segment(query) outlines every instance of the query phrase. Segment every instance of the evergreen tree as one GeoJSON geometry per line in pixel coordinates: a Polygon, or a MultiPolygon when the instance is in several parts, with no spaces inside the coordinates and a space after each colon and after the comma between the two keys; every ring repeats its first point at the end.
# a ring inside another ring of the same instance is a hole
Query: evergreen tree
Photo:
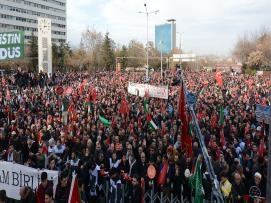
{"type": "Polygon", "coordinates": [[[33,32],[32,32],[30,40],[30,52],[29,50],[30,65],[29,63],[30,67],[29,66],[30,71],[32,71],[37,72],[38,70],[38,42],[37,37],[34,36],[33,32]]]}
{"type": "Polygon", "coordinates": [[[105,69],[108,70],[112,69],[112,68],[114,65],[115,60],[113,47],[114,45],[113,39],[109,38],[109,33],[107,32],[105,36],[104,41],[102,47],[102,62],[105,69]]]}
{"type": "Polygon", "coordinates": [[[123,57],[121,60],[121,68],[122,70],[126,68],[128,64],[128,59],[124,57],[126,57],[128,56],[128,51],[125,45],[123,45],[120,53],[120,57],[123,57]]]}

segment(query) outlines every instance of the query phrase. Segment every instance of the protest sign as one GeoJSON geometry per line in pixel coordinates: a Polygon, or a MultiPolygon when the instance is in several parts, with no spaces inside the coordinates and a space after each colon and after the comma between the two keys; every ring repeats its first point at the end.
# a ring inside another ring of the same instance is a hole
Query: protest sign
{"type": "Polygon", "coordinates": [[[48,180],[49,180],[53,181],[54,187],[55,189],[58,182],[58,171],[46,170],[40,170],[22,165],[10,162],[0,161],[0,190],[5,189],[8,197],[18,200],[20,200],[20,197],[19,192],[21,187],[24,186],[28,186],[34,190],[37,189],[37,188],[41,181],[41,174],[43,171],[47,172],[48,176],[48,180]]]}
{"type": "Polygon", "coordinates": [[[0,33],[0,61],[3,60],[9,60],[21,58],[24,56],[24,33],[21,31],[16,31],[12,32],[8,32],[0,33]]]}
{"type": "Polygon", "coordinates": [[[255,110],[256,116],[257,121],[262,122],[264,120],[265,123],[268,124],[269,124],[271,119],[270,116],[270,108],[271,108],[270,106],[266,106],[258,104],[256,106],[256,112],[255,110]]]}
{"type": "Polygon", "coordinates": [[[151,97],[164,99],[168,99],[168,92],[169,94],[168,87],[166,86],[155,86],[146,84],[142,84],[129,82],[128,89],[128,93],[142,97],[144,97],[146,93],[146,91],[149,95],[151,97]]]}

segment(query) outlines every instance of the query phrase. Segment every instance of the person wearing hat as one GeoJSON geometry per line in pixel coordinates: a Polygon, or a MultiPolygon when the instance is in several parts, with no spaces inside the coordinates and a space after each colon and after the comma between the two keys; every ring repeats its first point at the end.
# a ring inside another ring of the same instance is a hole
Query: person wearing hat
{"type": "Polygon", "coordinates": [[[45,197],[44,199],[45,193],[46,191],[50,189],[53,189],[53,185],[52,181],[49,181],[47,176],[48,176],[47,172],[42,172],[41,175],[41,182],[38,187],[36,194],[38,202],[41,203],[45,203],[45,197]]]}
{"type": "MultiPolygon", "coordinates": [[[[263,200],[265,200],[266,196],[266,189],[265,185],[266,185],[263,180],[263,178],[261,174],[262,173],[256,172],[254,173],[254,177],[253,179],[249,185],[248,190],[248,194],[253,195],[251,191],[253,189],[251,189],[252,187],[257,188],[260,193],[260,197],[255,197],[255,198],[259,198],[257,199],[259,203],[264,202],[263,200]]],[[[251,199],[251,203],[254,202],[255,199],[252,201],[251,199]]]]}

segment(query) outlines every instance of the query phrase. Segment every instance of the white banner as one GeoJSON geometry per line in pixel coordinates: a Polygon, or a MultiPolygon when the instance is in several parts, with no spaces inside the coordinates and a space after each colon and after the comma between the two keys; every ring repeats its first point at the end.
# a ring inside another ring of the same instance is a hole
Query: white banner
{"type": "Polygon", "coordinates": [[[42,71],[43,73],[47,73],[48,75],[52,74],[52,52],[51,33],[51,19],[45,18],[38,18],[38,60],[39,72],[42,71]]]}
{"type": "Polygon", "coordinates": [[[10,162],[0,161],[0,190],[5,189],[8,197],[18,200],[20,200],[20,197],[19,192],[21,187],[24,186],[28,186],[32,188],[34,190],[37,188],[41,181],[40,176],[43,171],[47,172],[48,176],[48,180],[49,180],[53,181],[54,187],[55,189],[58,182],[58,171],[44,170],[40,170],[29,167],[22,165],[10,162]]]}
{"type": "Polygon", "coordinates": [[[155,86],[146,84],[142,84],[129,82],[128,91],[128,93],[142,97],[144,97],[147,91],[149,95],[151,97],[164,99],[168,99],[168,87],[166,86],[155,86]]]}

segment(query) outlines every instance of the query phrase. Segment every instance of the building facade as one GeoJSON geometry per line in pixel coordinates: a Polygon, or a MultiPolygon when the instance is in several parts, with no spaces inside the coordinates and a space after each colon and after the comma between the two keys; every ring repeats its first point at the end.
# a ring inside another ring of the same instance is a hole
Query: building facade
{"type": "Polygon", "coordinates": [[[160,51],[163,50],[161,51],[165,54],[169,54],[176,46],[176,26],[175,21],[171,23],[167,23],[155,26],[155,48],[160,51]]]}
{"type": "Polygon", "coordinates": [[[66,13],[66,0],[0,0],[0,32],[6,32],[10,31],[19,30],[24,31],[26,44],[31,38],[32,32],[36,38],[38,35],[38,18],[50,18],[52,23],[51,25],[52,29],[51,33],[53,43],[59,44],[67,41],[66,13]]]}

